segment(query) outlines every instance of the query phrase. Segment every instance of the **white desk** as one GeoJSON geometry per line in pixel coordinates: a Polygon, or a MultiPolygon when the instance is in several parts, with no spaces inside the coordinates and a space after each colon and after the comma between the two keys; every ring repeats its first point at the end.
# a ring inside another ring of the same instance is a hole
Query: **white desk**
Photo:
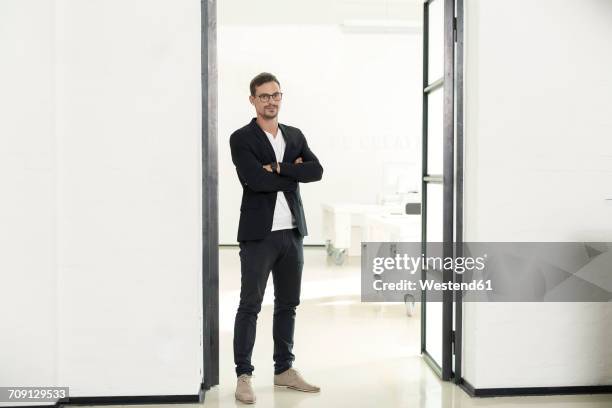
{"type": "MultiPolygon", "coordinates": [[[[325,241],[328,255],[333,257],[337,264],[342,264],[346,256],[359,256],[361,252],[361,241],[383,241],[383,239],[371,239],[370,236],[382,236],[385,228],[390,231],[385,236],[400,237],[406,229],[413,229],[412,224],[417,217],[419,222],[418,236],[420,240],[420,215],[405,215],[405,203],[381,205],[373,204],[339,203],[322,203],[323,215],[323,237],[325,241]],[[394,223],[400,223],[400,229],[393,227],[394,223]],[[408,223],[412,226],[401,229],[401,226],[408,223]]],[[[410,202],[420,202],[420,196],[415,196],[410,202]]]]}
{"type": "Polygon", "coordinates": [[[370,214],[365,216],[364,223],[364,241],[369,242],[421,242],[421,214],[410,215],[404,214],[400,215],[380,214],[370,214]]]}

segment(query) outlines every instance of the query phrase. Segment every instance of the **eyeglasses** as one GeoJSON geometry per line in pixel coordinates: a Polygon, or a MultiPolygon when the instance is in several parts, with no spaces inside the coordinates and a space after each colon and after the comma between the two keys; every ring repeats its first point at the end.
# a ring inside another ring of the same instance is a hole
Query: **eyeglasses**
{"type": "Polygon", "coordinates": [[[276,92],[276,93],[269,95],[271,94],[261,94],[257,96],[260,100],[260,101],[265,103],[269,102],[270,98],[271,98],[275,101],[279,101],[282,99],[282,95],[284,95],[280,92],[276,92]]]}

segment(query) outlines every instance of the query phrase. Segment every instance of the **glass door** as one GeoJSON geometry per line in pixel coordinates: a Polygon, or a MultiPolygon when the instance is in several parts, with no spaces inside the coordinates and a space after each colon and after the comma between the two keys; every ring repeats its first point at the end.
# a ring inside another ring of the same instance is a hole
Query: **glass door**
{"type": "MultiPolygon", "coordinates": [[[[423,96],[422,212],[422,253],[426,256],[452,257],[455,240],[455,132],[456,128],[455,105],[455,58],[456,26],[455,9],[457,0],[429,0],[424,3],[423,96]]],[[[422,294],[421,315],[421,351],[425,360],[444,381],[453,377],[453,342],[455,338],[453,327],[454,306],[452,293],[444,292],[441,301],[427,302],[428,293],[425,289],[422,294]]],[[[453,270],[438,270],[434,268],[422,268],[422,280],[453,281],[453,270]]]]}

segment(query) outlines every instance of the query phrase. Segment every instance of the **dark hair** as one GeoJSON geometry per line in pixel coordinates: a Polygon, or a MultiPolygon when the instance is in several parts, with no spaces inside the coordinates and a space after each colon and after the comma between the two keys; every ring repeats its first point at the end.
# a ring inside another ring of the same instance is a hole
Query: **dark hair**
{"type": "Polygon", "coordinates": [[[262,72],[253,78],[250,83],[250,92],[252,96],[255,96],[256,88],[257,87],[263,84],[270,82],[276,82],[280,87],[280,83],[278,80],[273,74],[266,72],[262,72]]]}

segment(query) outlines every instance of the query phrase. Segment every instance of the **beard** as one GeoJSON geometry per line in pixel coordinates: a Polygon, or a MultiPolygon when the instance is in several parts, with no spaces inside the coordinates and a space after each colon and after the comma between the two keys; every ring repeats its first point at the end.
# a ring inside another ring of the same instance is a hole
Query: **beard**
{"type": "Polygon", "coordinates": [[[277,117],[279,109],[276,107],[274,107],[270,109],[268,108],[264,108],[262,116],[266,119],[273,119],[277,117]],[[274,113],[269,113],[269,112],[273,112],[274,113]]]}

